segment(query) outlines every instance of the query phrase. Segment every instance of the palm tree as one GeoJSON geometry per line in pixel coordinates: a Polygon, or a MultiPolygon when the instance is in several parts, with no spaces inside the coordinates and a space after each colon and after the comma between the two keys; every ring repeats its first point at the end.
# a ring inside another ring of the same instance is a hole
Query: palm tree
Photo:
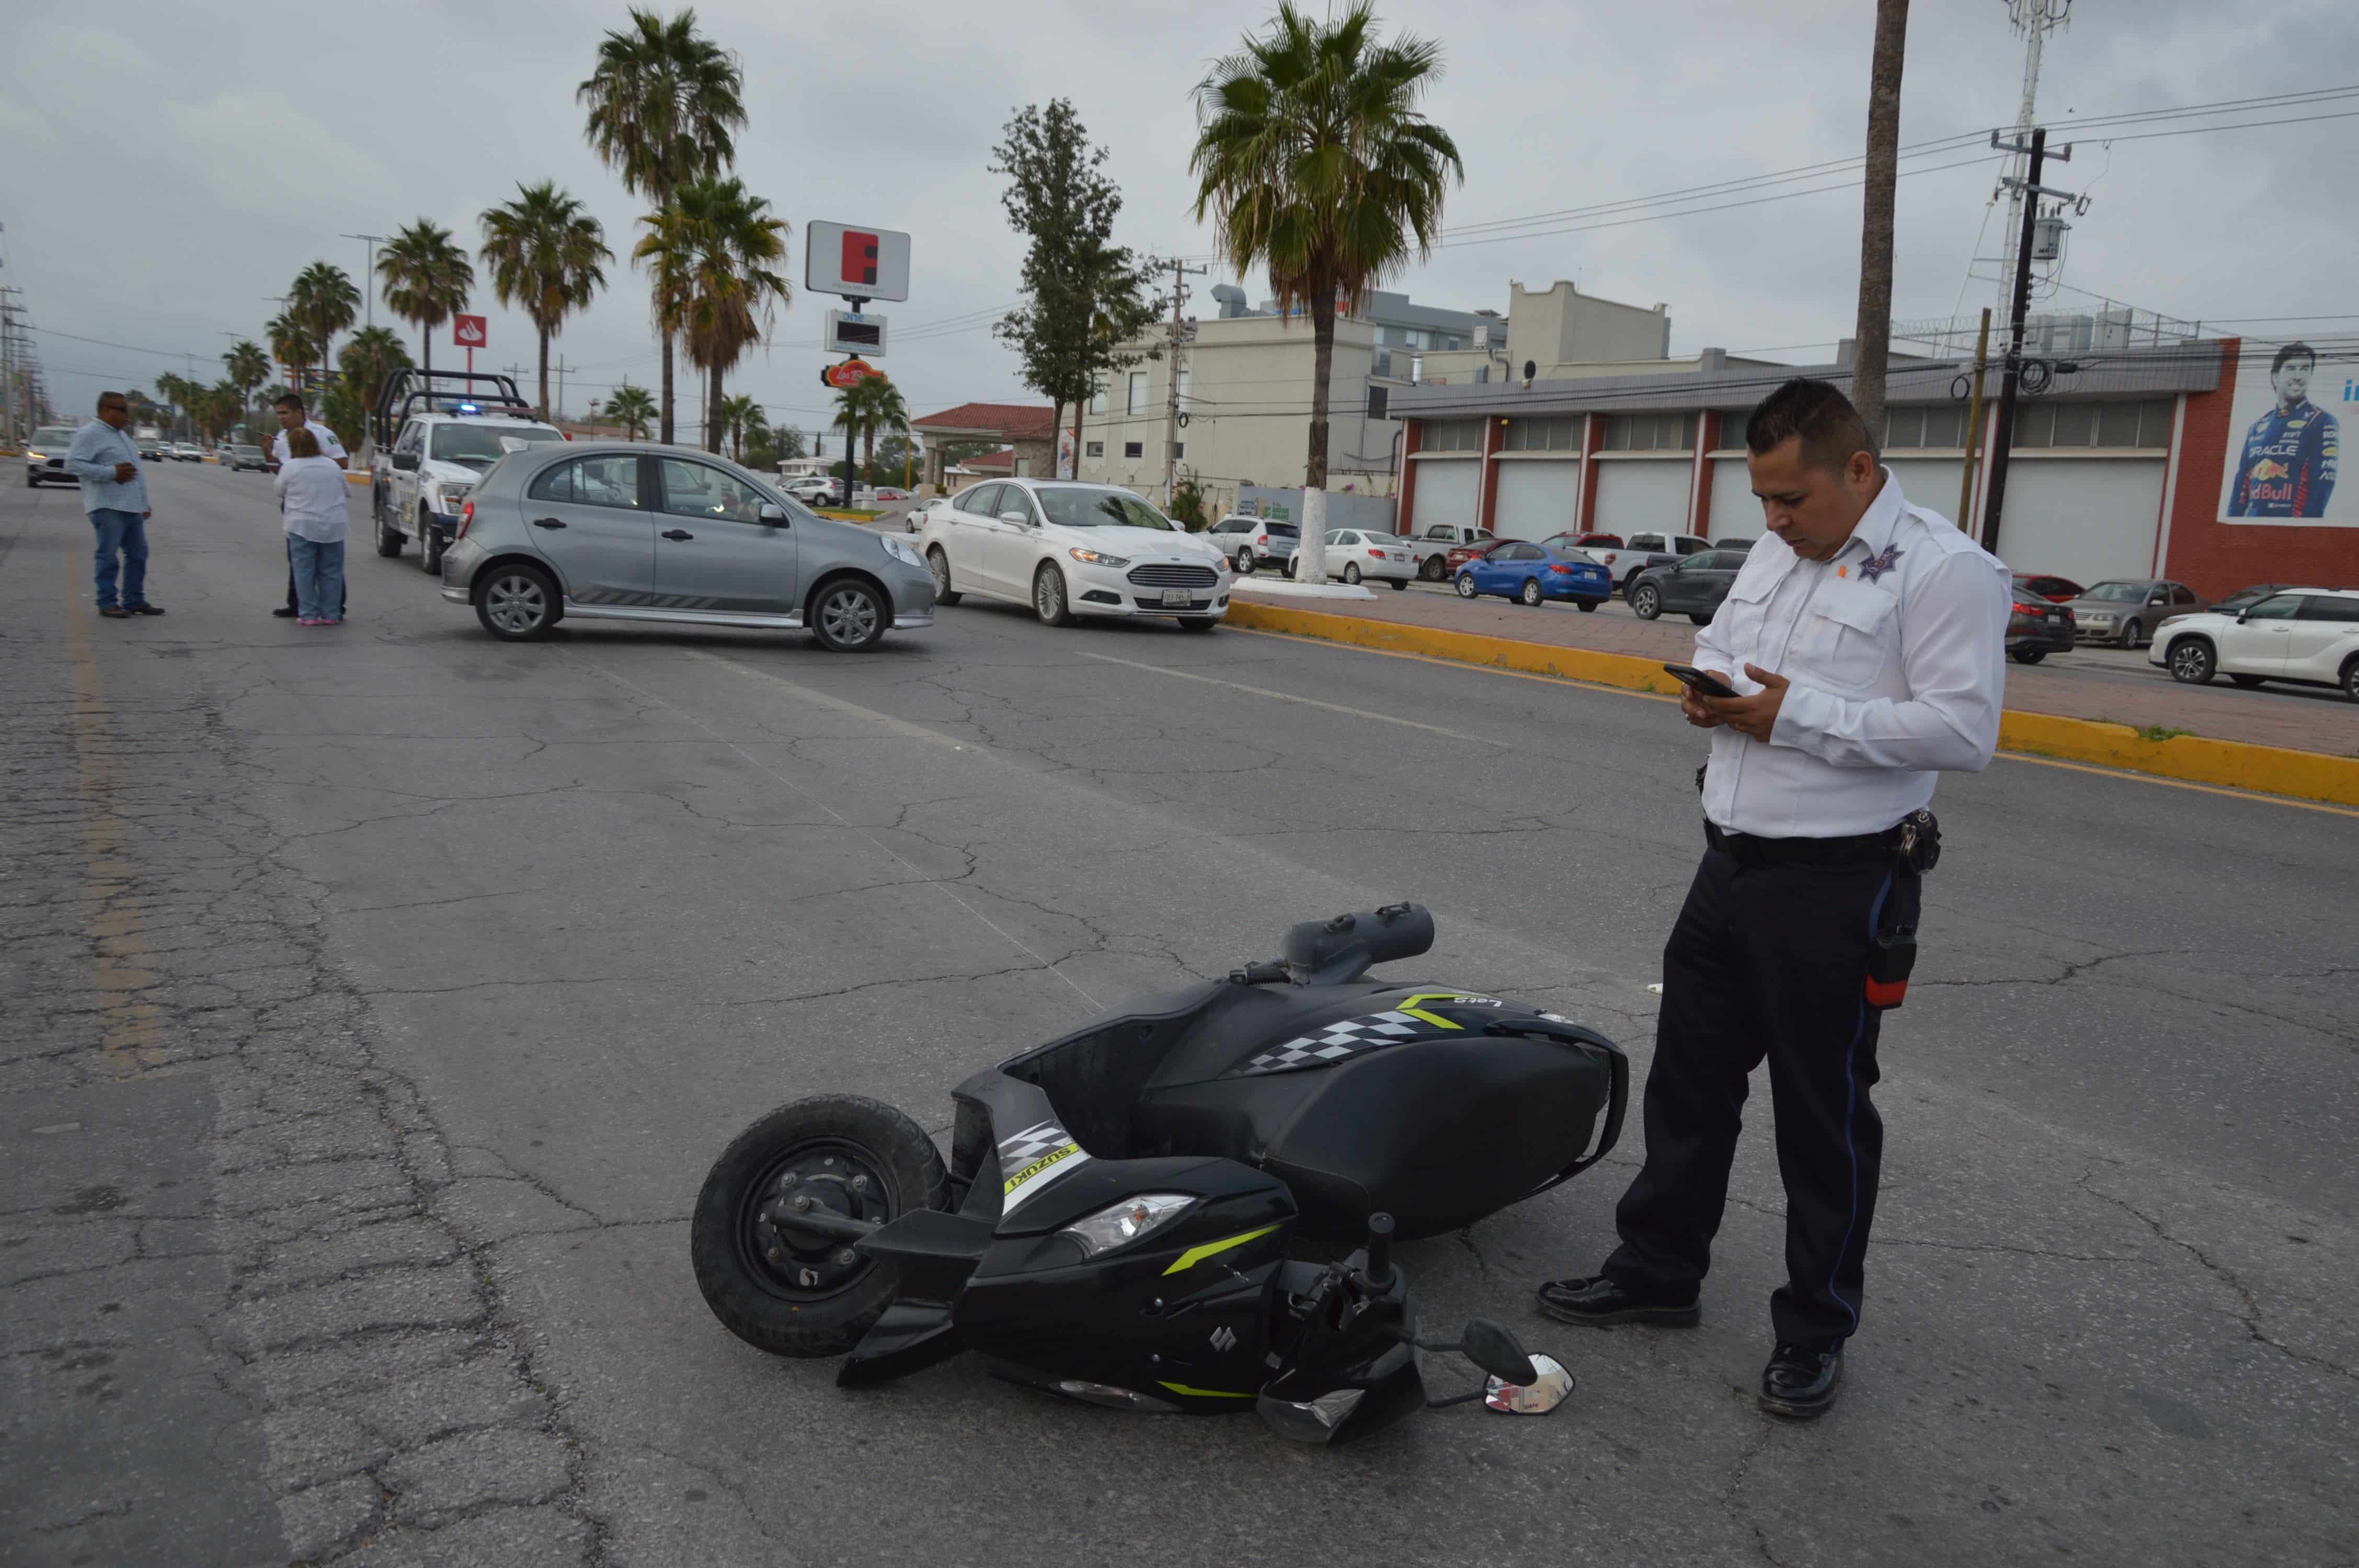
{"type": "Polygon", "coordinates": [[[634,249],[633,259],[647,261],[654,280],[658,330],[681,335],[688,359],[708,374],[706,449],[721,451],[723,377],[742,360],[746,350],[768,337],[778,306],[791,300],[788,279],[772,266],[785,260],[788,224],[771,215],[767,200],[751,196],[737,178],[697,180],[676,190],[670,204],[639,220],[649,229],[634,249]]]}
{"type": "MultiPolygon", "coordinates": [[[[594,74],[577,88],[577,101],[587,108],[585,136],[596,154],[620,175],[627,191],[644,196],[660,213],[683,186],[717,174],[734,161],[732,132],[745,124],[742,70],[736,59],[697,32],[695,12],[687,8],[668,22],[654,11],[633,7],[627,28],[610,30],[600,45],[594,74]]],[[[660,437],[668,444],[674,438],[674,368],[672,338],[659,297],[655,309],[662,337],[660,437]]]]}
{"type": "Polygon", "coordinates": [[[1897,143],[1908,0],[1877,0],[1872,59],[1864,174],[1862,252],[1855,324],[1852,399],[1873,438],[1881,440],[1884,431],[1891,318],[1897,143]]]}
{"type": "Polygon", "coordinates": [[[228,383],[237,388],[241,411],[250,407],[253,393],[268,381],[270,374],[270,360],[264,349],[250,341],[241,339],[221,356],[226,371],[228,383]]]}
{"type": "Polygon", "coordinates": [[[317,344],[304,323],[290,314],[283,312],[266,324],[265,331],[273,355],[289,372],[289,386],[299,386],[305,371],[319,362],[317,344]]]}
{"type": "Polygon", "coordinates": [[[346,391],[362,410],[360,449],[365,461],[375,434],[367,416],[375,409],[387,376],[413,363],[400,337],[390,329],[370,326],[353,334],[339,352],[338,360],[346,391]]]}
{"type": "Polygon", "coordinates": [[[745,437],[749,430],[759,431],[766,424],[766,410],[749,395],[741,394],[728,397],[722,405],[723,422],[728,437],[732,461],[741,461],[745,437]]]}
{"type": "MultiPolygon", "coordinates": [[[[1240,51],[1217,60],[1195,91],[1200,130],[1190,165],[1199,182],[1194,216],[1215,213],[1219,246],[1241,275],[1265,265],[1281,310],[1308,310],[1314,332],[1314,377],[1306,468],[1307,489],[1322,493],[1328,474],[1330,384],[1338,304],[1358,306],[1370,287],[1414,258],[1427,258],[1440,228],[1446,186],[1453,176],[1462,184],[1463,166],[1452,139],[1415,107],[1440,71],[1440,45],[1407,35],[1389,44],[1377,40],[1369,0],[1356,0],[1341,17],[1322,24],[1283,0],[1266,35],[1246,37],[1240,51]]],[[[1306,503],[1307,580],[1320,581],[1324,502],[1306,503]]]]}
{"type": "Polygon", "coordinates": [[[645,438],[648,422],[657,414],[657,406],[647,390],[626,382],[617,387],[608,401],[603,413],[606,420],[622,427],[630,441],[645,438]]]}
{"type": "Polygon", "coordinates": [[[520,304],[536,327],[538,340],[538,411],[545,420],[549,410],[549,346],[568,314],[585,307],[605,282],[602,264],[613,259],[603,241],[603,228],[576,200],[546,179],[536,186],[518,185],[519,198],[484,211],[480,218],[485,240],[479,255],[490,270],[495,295],[504,306],[520,304]]]}
{"type": "MultiPolygon", "coordinates": [[[[188,394],[193,384],[176,373],[159,373],[154,379],[158,395],[164,399],[167,406],[172,412],[170,426],[176,432],[179,430],[179,411],[186,405],[188,394]]],[[[266,364],[265,374],[266,379],[267,368],[266,364]]]]}
{"type": "Polygon", "coordinates": [[[863,472],[874,470],[875,443],[880,431],[908,433],[910,424],[907,405],[897,386],[881,374],[864,378],[840,395],[845,411],[856,420],[856,433],[863,444],[863,472]]]}
{"type": "Polygon", "coordinates": [[[325,262],[315,262],[301,271],[290,286],[288,305],[288,314],[304,324],[318,350],[318,362],[323,366],[332,362],[331,348],[333,332],[350,325],[358,313],[362,297],[345,272],[325,262]]]}
{"type": "Polygon", "coordinates": [[[385,284],[384,297],[394,313],[421,328],[423,368],[431,373],[431,332],[455,313],[464,310],[475,277],[464,251],[451,243],[451,232],[423,218],[399,231],[379,252],[378,272],[385,284]]]}

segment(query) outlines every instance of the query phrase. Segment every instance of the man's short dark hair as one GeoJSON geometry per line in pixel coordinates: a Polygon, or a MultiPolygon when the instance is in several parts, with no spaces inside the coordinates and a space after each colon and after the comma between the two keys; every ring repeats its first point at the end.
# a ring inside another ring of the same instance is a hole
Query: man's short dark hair
{"type": "Polygon", "coordinates": [[[2273,358],[2270,373],[2273,377],[2279,373],[2288,362],[2294,359],[2308,359],[2314,366],[2318,358],[2317,351],[2309,344],[2298,341],[2283,344],[2273,358]]]}
{"type": "Polygon", "coordinates": [[[115,391],[102,391],[98,395],[95,406],[99,409],[103,409],[111,402],[121,401],[128,407],[128,401],[125,394],[115,391]]]}
{"type": "Polygon", "coordinates": [[[1799,376],[1785,382],[1752,412],[1745,428],[1748,452],[1760,456],[1798,438],[1805,462],[1836,471],[1843,470],[1854,452],[1865,451],[1873,460],[1880,457],[1879,445],[1847,396],[1830,382],[1799,376]]]}
{"type": "Polygon", "coordinates": [[[291,406],[300,413],[307,411],[305,402],[296,392],[289,391],[281,395],[276,399],[275,406],[279,407],[291,406]]]}

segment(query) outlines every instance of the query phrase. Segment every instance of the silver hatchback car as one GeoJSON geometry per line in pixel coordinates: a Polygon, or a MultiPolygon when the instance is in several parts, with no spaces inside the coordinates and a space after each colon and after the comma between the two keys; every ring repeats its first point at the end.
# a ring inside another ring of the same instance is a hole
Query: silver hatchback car
{"type": "Polygon", "coordinates": [[[874,648],[887,632],[929,626],[934,617],[934,583],[920,554],[903,538],[820,517],[741,467],[702,451],[640,443],[518,443],[476,483],[441,563],[443,599],[473,607],[484,630],[505,641],[538,639],[566,616],[810,631],[824,647],[843,652],[874,648]]]}

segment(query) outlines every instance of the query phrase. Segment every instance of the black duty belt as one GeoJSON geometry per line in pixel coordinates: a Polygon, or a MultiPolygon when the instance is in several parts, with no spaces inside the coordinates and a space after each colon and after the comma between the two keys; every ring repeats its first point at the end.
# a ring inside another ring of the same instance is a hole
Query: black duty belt
{"type": "Polygon", "coordinates": [[[1800,864],[1835,864],[1894,860],[1903,845],[1903,829],[1901,825],[1879,833],[1839,838],[1767,838],[1727,832],[1707,820],[1704,828],[1710,846],[1750,867],[1800,864]]]}

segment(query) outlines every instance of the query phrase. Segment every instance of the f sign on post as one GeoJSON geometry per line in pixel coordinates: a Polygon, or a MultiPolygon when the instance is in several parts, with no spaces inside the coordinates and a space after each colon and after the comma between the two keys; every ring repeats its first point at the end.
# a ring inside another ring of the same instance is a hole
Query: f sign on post
{"type": "Polygon", "coordinates": [[[842,236],[842,278],[873,286],[878,282],[879,237],[875,233],[847,230],[842,236]]]}

